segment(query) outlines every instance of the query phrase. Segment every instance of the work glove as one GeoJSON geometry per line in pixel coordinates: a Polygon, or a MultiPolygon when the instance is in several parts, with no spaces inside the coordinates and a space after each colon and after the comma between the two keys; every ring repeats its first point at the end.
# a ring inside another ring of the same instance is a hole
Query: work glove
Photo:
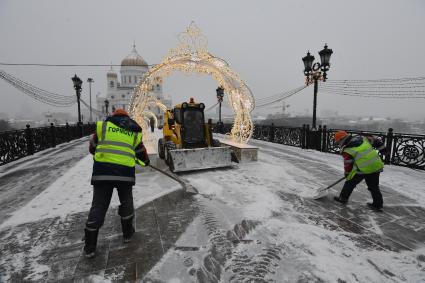
{"type": "Polygon", "coordinates": [[[141,160],[136,158],[136,163],[141,166],[144,167],[144,166],[148,166],[149,163],[148,161],[148,164],[147,164],[141,160]]]}

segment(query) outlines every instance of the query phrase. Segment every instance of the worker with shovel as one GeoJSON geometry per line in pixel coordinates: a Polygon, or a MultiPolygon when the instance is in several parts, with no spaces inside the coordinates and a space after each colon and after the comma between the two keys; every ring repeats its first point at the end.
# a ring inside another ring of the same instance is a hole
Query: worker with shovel
{"type": "Polygon", "coordinates": [[[117,189],[120,202],[118,213],[121,217],[122,230],[124,243],[129,242],[135,231],[133,226],[134,212],[132,188],[135,183],[135,164],[149,165],[149,158],[142,141],[142,129],[135,121],[130,118],[127,112],[123,109],[116,109],[113,114],[104,121],[98,121],[96,125],[96,133],[91,136],[89,149],[90,153],[94,155],[94,162],[91,183],[93,186],[93,200],[86,224],[85,231],[85,245],[84,247],[85,257],[89,258],[94,257],[96,248],[99,229],[103,224],[105,216],[109,206],[114,188],[117,189]]]}
{"type": "Polygon", "coordinates": [[[339,145],[344,161],[344,168],[346,180],[339,196],[335,196],[334,200],[343,204],[346,204],[354,188],[364,179],[371,194],[373,201],[372,203],[367,203],[368,207],[376,211],[382,211],[383,203],[383,199],[379,187],[379,178],[380,174],[383,170],[384,164],[375,149],[382,151],[387,150],[381,139],[370,136],[366,137],[358,135],[353,136],[344,131],[339,131],[334,134],[335,142],[339,145]]]}

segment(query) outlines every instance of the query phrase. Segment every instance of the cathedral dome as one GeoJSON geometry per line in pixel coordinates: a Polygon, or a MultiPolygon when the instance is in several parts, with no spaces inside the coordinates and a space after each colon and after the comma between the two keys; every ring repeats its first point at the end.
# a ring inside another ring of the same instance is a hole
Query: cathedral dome
{"type": "Polygon", "coordinates": [[[107,72],[107,77],[112,77],[117,78],[117,73],[115,73],[112,69],[107,72]]]}
{"type": "Polygon", "coordinates": [[[131,53],[124,58],[121,62],[121,66],[133,66],[148,67],[148,65],[146,61],[138,54],[136,50],[135,45],[133,45],[133,49],[131,53]]]}

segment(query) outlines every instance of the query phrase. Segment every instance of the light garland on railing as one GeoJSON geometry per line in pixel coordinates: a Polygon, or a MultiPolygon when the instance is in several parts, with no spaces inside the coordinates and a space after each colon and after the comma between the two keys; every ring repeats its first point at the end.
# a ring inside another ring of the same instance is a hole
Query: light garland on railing
{"type": "MultiPolygon", "coordinates": [[[[135,89],[131,98],[130,107],[130,113],[135,120],[143,126],[143,124],[146,107],[155,101],[151,91],[155,79],[167,77],[174,71],[180,71],[187,74],[192,73],[207,74],[213,77],[224,90],[227,95],[225,102],[229,104],[235,113],[235,117],[232,129],[230,133],[231,138],[236,142],[245,143],[249,140],[253,132],[253,124],[250,113],[254,109],[255,105],[254,98],[250,90],[243,80],[233,71],[225,61],[210,54],[207,49],[207,40],[198,27],[192,22],[188,28],[178,36],[180,42],[176,49],[171,49],[168,55],[161,63],[156,65],[146,72],[135,89]]],[[[157,105],[162,111],[166,111],[166,107],[160,102],[156,101],[157,105]]]]}

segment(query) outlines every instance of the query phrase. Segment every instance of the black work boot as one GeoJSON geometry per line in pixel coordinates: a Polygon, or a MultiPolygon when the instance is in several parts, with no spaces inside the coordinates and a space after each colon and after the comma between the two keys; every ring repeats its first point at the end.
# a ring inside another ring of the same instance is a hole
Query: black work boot
{"type": "Polygon", "coordinates": [[[131,239],[135,232],[135,230],[132,223],[134,218],[134,216],[129,217],[131,218],[121,218],[121,220],[123,236],[124,243],[127,243],[131,241],[131,239]]]}
{"type": "Polygon", "coordinates": [[[340,203],[345,205],[346,203],[347,205],[348,200],[344,199],[343,200],[340,196],[336,196],[335,195],[334,200],[340,203]]]}
{"type": "Polygon", "coordinates": [[[382,207],[383,206],[376,206],[375,204],[368,202],[367,205],[371,210],[378,212],[383,212],[382,207]]]}
{"type": "Polygon", "coordinates": [[[95,254],[97,243],[97,239],[99,230],[97,229],[93,229],[85,228],[85,243],[84,250],[86,259],[87,258],[91,258],[95,256],[95,254]]]}

